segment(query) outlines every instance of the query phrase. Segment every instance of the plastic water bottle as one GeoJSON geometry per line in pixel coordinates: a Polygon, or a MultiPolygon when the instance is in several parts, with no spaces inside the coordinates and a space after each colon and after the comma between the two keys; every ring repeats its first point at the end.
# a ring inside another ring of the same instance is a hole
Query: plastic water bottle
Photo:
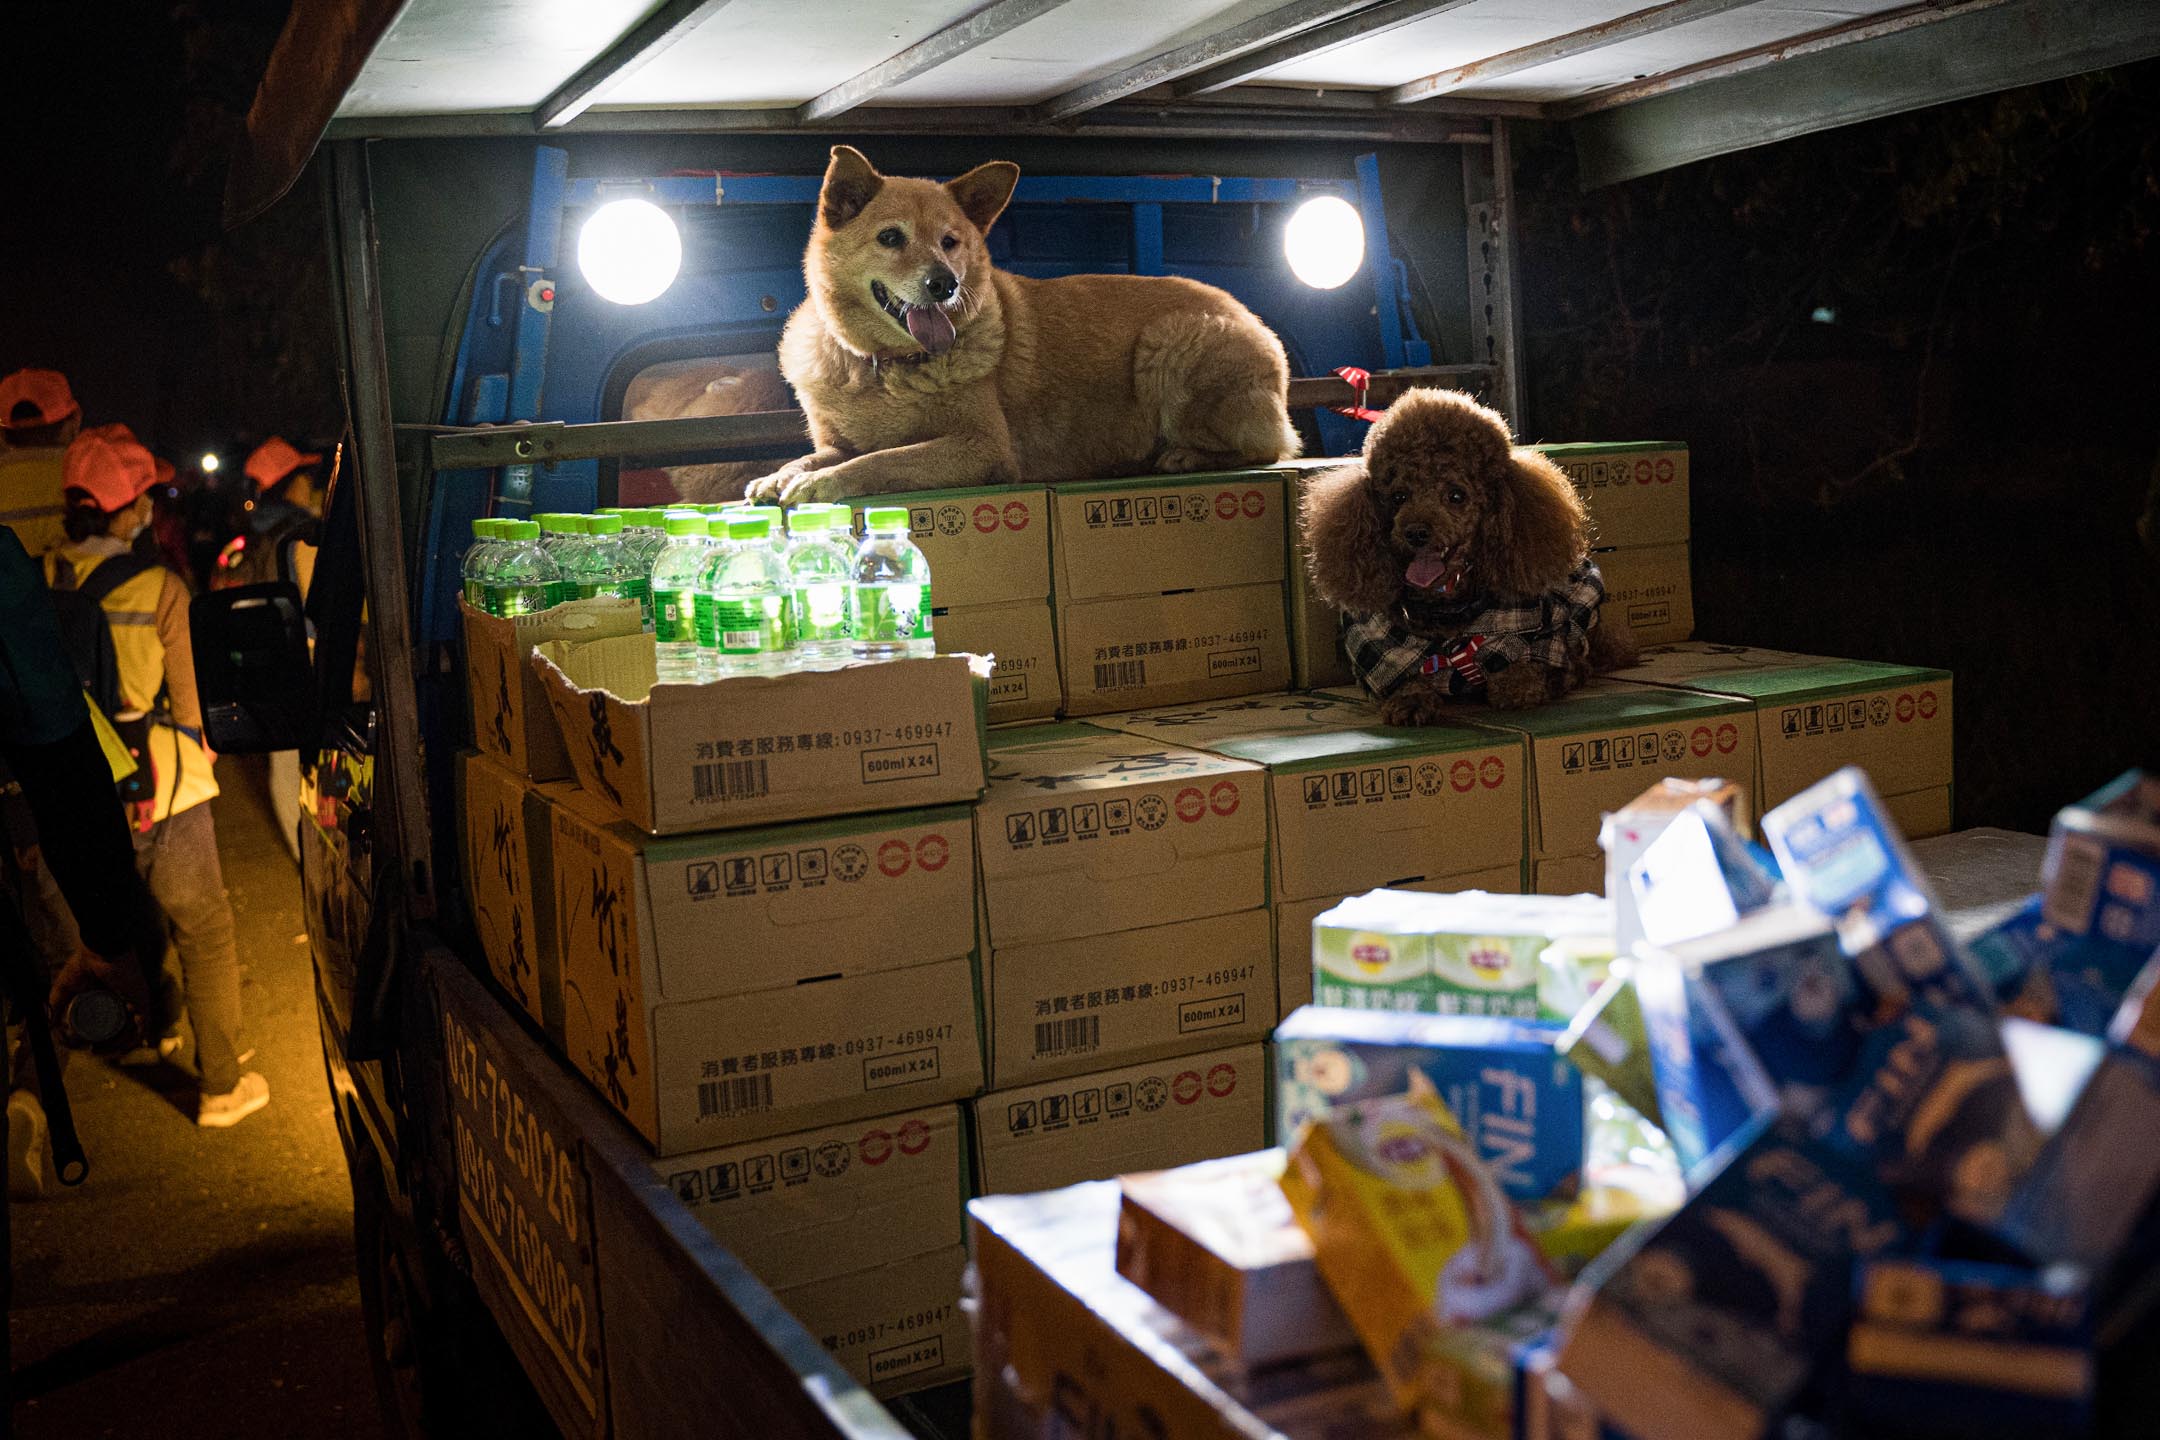
{"type": "Polygon", "coordinates": [[[607,597],[637,598],[633,578],[643,584],[643,577],[635,577],[628,556],[620,541],[621,521],[619,516],[595,515],[578,517],[584,532],[564,544],[558,555],[570,599],[585,599],[607,597]]]}
{"type": "Polygon", "coordinates": [[[727,542],[710,558],[704,571],[697,611],[698,640],[712,657],[714,677],[780,674],[793,667],[790,649],[790,584],[788,574],[771,541],[771,521],[764,515],[725,517],[727,542]]]}
{"type": "Polygon", "coordinates": [[[638,508],[624,511],[624,540],[639,568],[648,574],[660,550],[664,548],[668,540],[663,524],[663,514],[659,509],[638,508]]]}
{"type": "Polygon", "coordinates": [[[852,655],[861,661],[934,656],[935,646],[931,613],[931,576],[927,559],[909,537],[909,511],[904,507],[877,507],[867,510],[864,537],[854,553],[850,613],[852,655]]]}
{"type": "Polygon", "coordinates": [[[562,582],[560,570],[540,542],[541,526],[532,520],[501,520],[494,522],[501,539],[487,576],[483,606],[489,613],[500,616],[515,616],[536,613],[557,602],[562,582]]]}
{"type": "Polygon", "coordinates": [[[850,585],[854,571],[854,555],[850,532],[851,515],[847,507],[835,504],[807,504],[796,507],[789,516],[792,541],[787,560],[792,596],[796,651],[800,668],[813,670],[836,669],[852,660],[848,608],[850,585]]]}
{"type": "Polygon", "coordinates": [[[657,676],[661,683],[689,683],[713,678],[696,629],[700,578],[713,550],[704,516],[686,512],[672,512],[665,521],[666,540],[650,571],[650,586],[654,609],[657,676]]]}
{"type": "Polygon", "coordinates": [[[476,608],[485,608],[485,589],[488,570],[498,557],[501,544],[498,521],[491,517],[473,520],[471,528],[474,541],[465,553],[461,564],[462,592],[465,601],[476,608]]]}

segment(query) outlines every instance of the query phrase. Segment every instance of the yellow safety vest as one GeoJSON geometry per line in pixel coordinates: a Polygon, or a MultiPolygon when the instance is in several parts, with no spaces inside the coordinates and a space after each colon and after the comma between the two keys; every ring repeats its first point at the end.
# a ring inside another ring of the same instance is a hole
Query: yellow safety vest
{"type": "Polygon", "coordinates": [[[40,558],[64,542],[63,466],[64,448],[51,447],[19,450],[0,449],[0,523],[11,527],[31,558],[40,558]]]}
{"type": "MultiPolygon", "coordinates": [[[[166,654],[157,626],[157,607],[170,572],[157,565],[118,585],[102,602],[113,640],[124,714],[151,712],[166,684],[166,654]]],[[[147,750],[158,783],[153,818],[161,822],[219,794],[210,757],[199,740],[159,720],[150,726],[147,750]]],[[[78,586],[108,557],[64,545],[45,560],[48,583],[52,581],[56,560],[65,558],[73,568],[78,586]]]]}

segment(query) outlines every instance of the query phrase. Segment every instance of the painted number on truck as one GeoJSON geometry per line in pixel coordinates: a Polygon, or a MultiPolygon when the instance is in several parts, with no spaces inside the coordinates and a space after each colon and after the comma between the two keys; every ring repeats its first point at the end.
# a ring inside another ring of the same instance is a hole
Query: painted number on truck
{"type": "Polygon", "coordinates": [[[578,1405],[590,1417],[599,1415],[600,1340],[590,1227],[590,1194],[579,1141],[564,1121],[526,1085],[520,1072],[482,1026],[469,1023],[454,1004],[442,1008],[442,1029],[464,1233],[471,1253],[476,1284],[521,1352],[529,1350],[516,1319],[522,1317],[578,1405]]]}

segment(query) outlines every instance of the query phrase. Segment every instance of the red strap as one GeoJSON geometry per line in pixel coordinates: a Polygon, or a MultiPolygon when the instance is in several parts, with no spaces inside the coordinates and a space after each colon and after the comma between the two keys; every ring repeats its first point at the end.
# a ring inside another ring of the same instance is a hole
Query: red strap
{"type": "Polygon", "coordinates": [[[1444,669],[1454,669],[1471,687],[1483,687],[1487,682],[1486,675],[1476,656],[1484,648],[1488,637],[1481,635],[1472,635],[1449,641],[1442,650],[1426,656],[1418,668],[1424,674],[1437,674],[1444,669]]]}
{"type": "Polygon", "coordinates": [[[1358,367],[1346,366],[1337,368],[1333,373],[1347,382],[1356,394],[1357,403],[1348,406],[1334,405],[1326,407],[1331,411],[1346,417],[1370,423],[1379,419],[1382,412],[1368,407],[1363,403],[1369,390],[1370,372],[1358,367]]]}

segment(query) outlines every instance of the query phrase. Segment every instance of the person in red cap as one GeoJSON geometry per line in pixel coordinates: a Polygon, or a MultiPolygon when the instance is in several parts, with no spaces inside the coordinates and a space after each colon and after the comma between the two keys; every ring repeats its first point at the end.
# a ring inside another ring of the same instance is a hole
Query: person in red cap
{"type": "Polygon", "coordinates": [[[40,557],[60,541],[62,508],[59,499],[62,456],[80,429],[80,409],[63,374],[52,370],[22,369],[0,379],[0,521],[13,529],[32,558],[40,557]]]}
{"type": "MultiPolygon", "coordinates": [[[[102,431],[80,435],[66,452],[64,467],[65,543],[45,557],[46,582],[55,590],[97,589],[112,638],[123,708],[114,718],[124,734],[140,732],[140,757],[151,770],[150,796],[135,805],[134,843],[138,868],[162,911],[180,964],[187,1013],[193,1022],[199,1083],[198,1124],[207,1127],[230,1126],[268,1105],[268,1084],[258,1072],[243,1072],[242,1016],[234,921],[222,876],[209,800],[219,791],[203,739],[188,620],[189,589],[177,573],[133,554],[130,543],[150,523],[157,462],[133,437],[102,431]],[[131,572],[117,584],[96,579],[105,566],[125,566],[131,572]]],[[[159,1051],[168,1057],[179,1050],[178,1014],[165,1015],[159,1051]]]]}

